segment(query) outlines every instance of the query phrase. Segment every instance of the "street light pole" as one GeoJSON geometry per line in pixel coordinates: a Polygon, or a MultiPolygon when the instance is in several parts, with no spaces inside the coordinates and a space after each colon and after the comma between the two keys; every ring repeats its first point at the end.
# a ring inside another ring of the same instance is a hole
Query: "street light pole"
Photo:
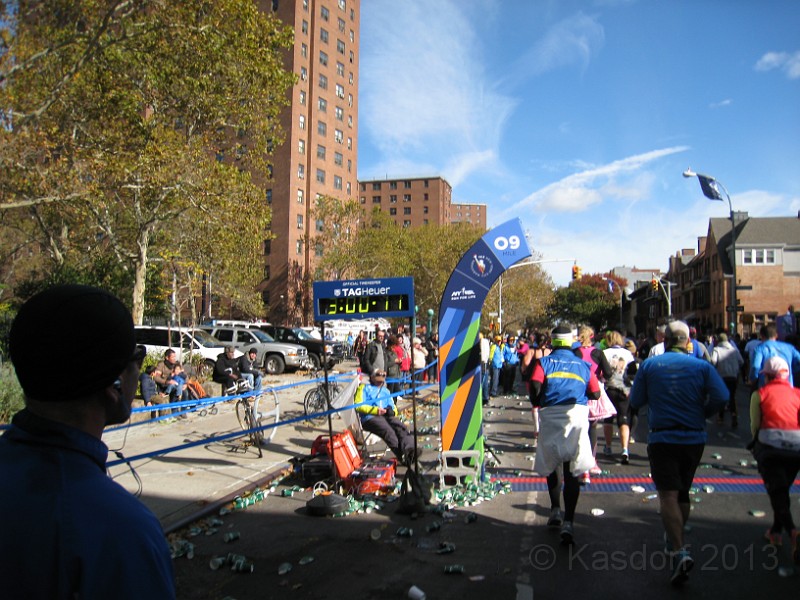
{"type": "MultiPolygon", "coordinates": [[[[729,215],[731,226],[731,251],[732,257],[731,261],[732,275],[731,291],[729,297],[731,300],[731,319],[729,322],[731,336],[735,336],[738,330],[737,321],[738,321],[737,278],[737,270],[736,241],[737,237],[734,213],[729,193],[723,184],[711,176],[701,174],[694,172],[689,168],[682,173],[685,178],[697,177],[704,195],[711,200],[723,200],[718,188],[721,188],[725,195],[729,206],[729,215]]],[[[728,307],[726,307],[726,314],[728,311],[728,307]]]]}

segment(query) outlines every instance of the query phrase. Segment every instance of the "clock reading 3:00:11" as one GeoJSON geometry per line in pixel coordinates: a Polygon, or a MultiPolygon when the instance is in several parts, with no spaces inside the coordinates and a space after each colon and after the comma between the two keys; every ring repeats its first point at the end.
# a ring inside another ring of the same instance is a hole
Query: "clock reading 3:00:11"
{"type": "Polygon", "coordinates": [[[319,300],[319,313],[327,315],[349,315],[380,314],[408,310],[409,303],[407,294],[396,294],[394,295],[364,296],[356,296],[344,298],[323,298],[319,300]]]}

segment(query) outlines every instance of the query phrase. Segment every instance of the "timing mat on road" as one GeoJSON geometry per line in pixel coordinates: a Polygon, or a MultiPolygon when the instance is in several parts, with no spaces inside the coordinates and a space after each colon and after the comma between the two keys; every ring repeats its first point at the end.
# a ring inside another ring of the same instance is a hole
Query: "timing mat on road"
{"type": "MultiPolygon", "coordinates": [[[[761,477],[739,476],[695,476],[693,486],[704,492],[755,493],[766,493],[761,477]]],[[[603,476],[592,476],[590,484],[583,486],[582,491],[587,492],[630,492],[633,486],[640,486],[646,492],[655,492],[655,485],[648,476],[603,476]]],[[[514,492],[541,491],[547,491],[546,481],[544,477],[493,477],[492,481],[504,481],[510,483],[514,492]]],[[[791,493],[800,494],[800,480],[795,480],[795,484],[791,489],[791,493]]]]}

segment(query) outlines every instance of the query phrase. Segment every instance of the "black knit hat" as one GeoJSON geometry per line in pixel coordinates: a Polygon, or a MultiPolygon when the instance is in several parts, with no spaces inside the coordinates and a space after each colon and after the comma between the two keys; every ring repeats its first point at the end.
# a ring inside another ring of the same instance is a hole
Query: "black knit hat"
{"type": "Polygon", "coordinates": [[[80,285],[59,285],[48,289],[32,297],[21,308],[12,325],[9,336],[10,355],[20,384],[28,397],[42,401],[72,400],[103,389],[115,381],[132,358],[135,348],[134,328],[131,314],[118,298],[101,289],[80,285]],[[41,354],[41,346],[56,343],[66,349],[51,360],[41,354]]]}

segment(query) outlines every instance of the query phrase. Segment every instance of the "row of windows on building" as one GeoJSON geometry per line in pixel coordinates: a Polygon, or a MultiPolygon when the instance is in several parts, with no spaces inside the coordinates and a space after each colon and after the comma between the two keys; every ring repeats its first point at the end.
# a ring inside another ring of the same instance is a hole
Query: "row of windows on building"
{"type": "MultiPolygon", "coordinates": [[[[372,204],[381,204],[382,200],[382,196],[375,195],[377,196],[372,196],[372,204]]],[[[403,202],[405,203],[412,202],[412,194],[403,194],[403,202]]],[[[392,194],[389,197],[389,202],[393,204],[398,202],[398,195],[392,194]]],[[[366,196],[360,196],[360,204],[366,204],[366,196]]],[[[423,197],[424,202],[429,200],[429,194],[424,192],[423,197]]]]}
{"type": "MultiPolygon", "coordinates": [[[[371,185],[373,191],[381,191],[383,182],[372,182],[371,185]]],[[[398,181],[389,181],[388,184],[390,190],[394,190],[398,189],[398,181]]],[[[411,189],[413,183],[409,180],[403,180],[403,189],[411,189]]],[[[367,183],[363,182],[359,185],[362,192],[367,190],[367,183]]],[[[429,180],[425,179],[423,182],[423,186],[428,189],[429,186],[429,180]]]]}

